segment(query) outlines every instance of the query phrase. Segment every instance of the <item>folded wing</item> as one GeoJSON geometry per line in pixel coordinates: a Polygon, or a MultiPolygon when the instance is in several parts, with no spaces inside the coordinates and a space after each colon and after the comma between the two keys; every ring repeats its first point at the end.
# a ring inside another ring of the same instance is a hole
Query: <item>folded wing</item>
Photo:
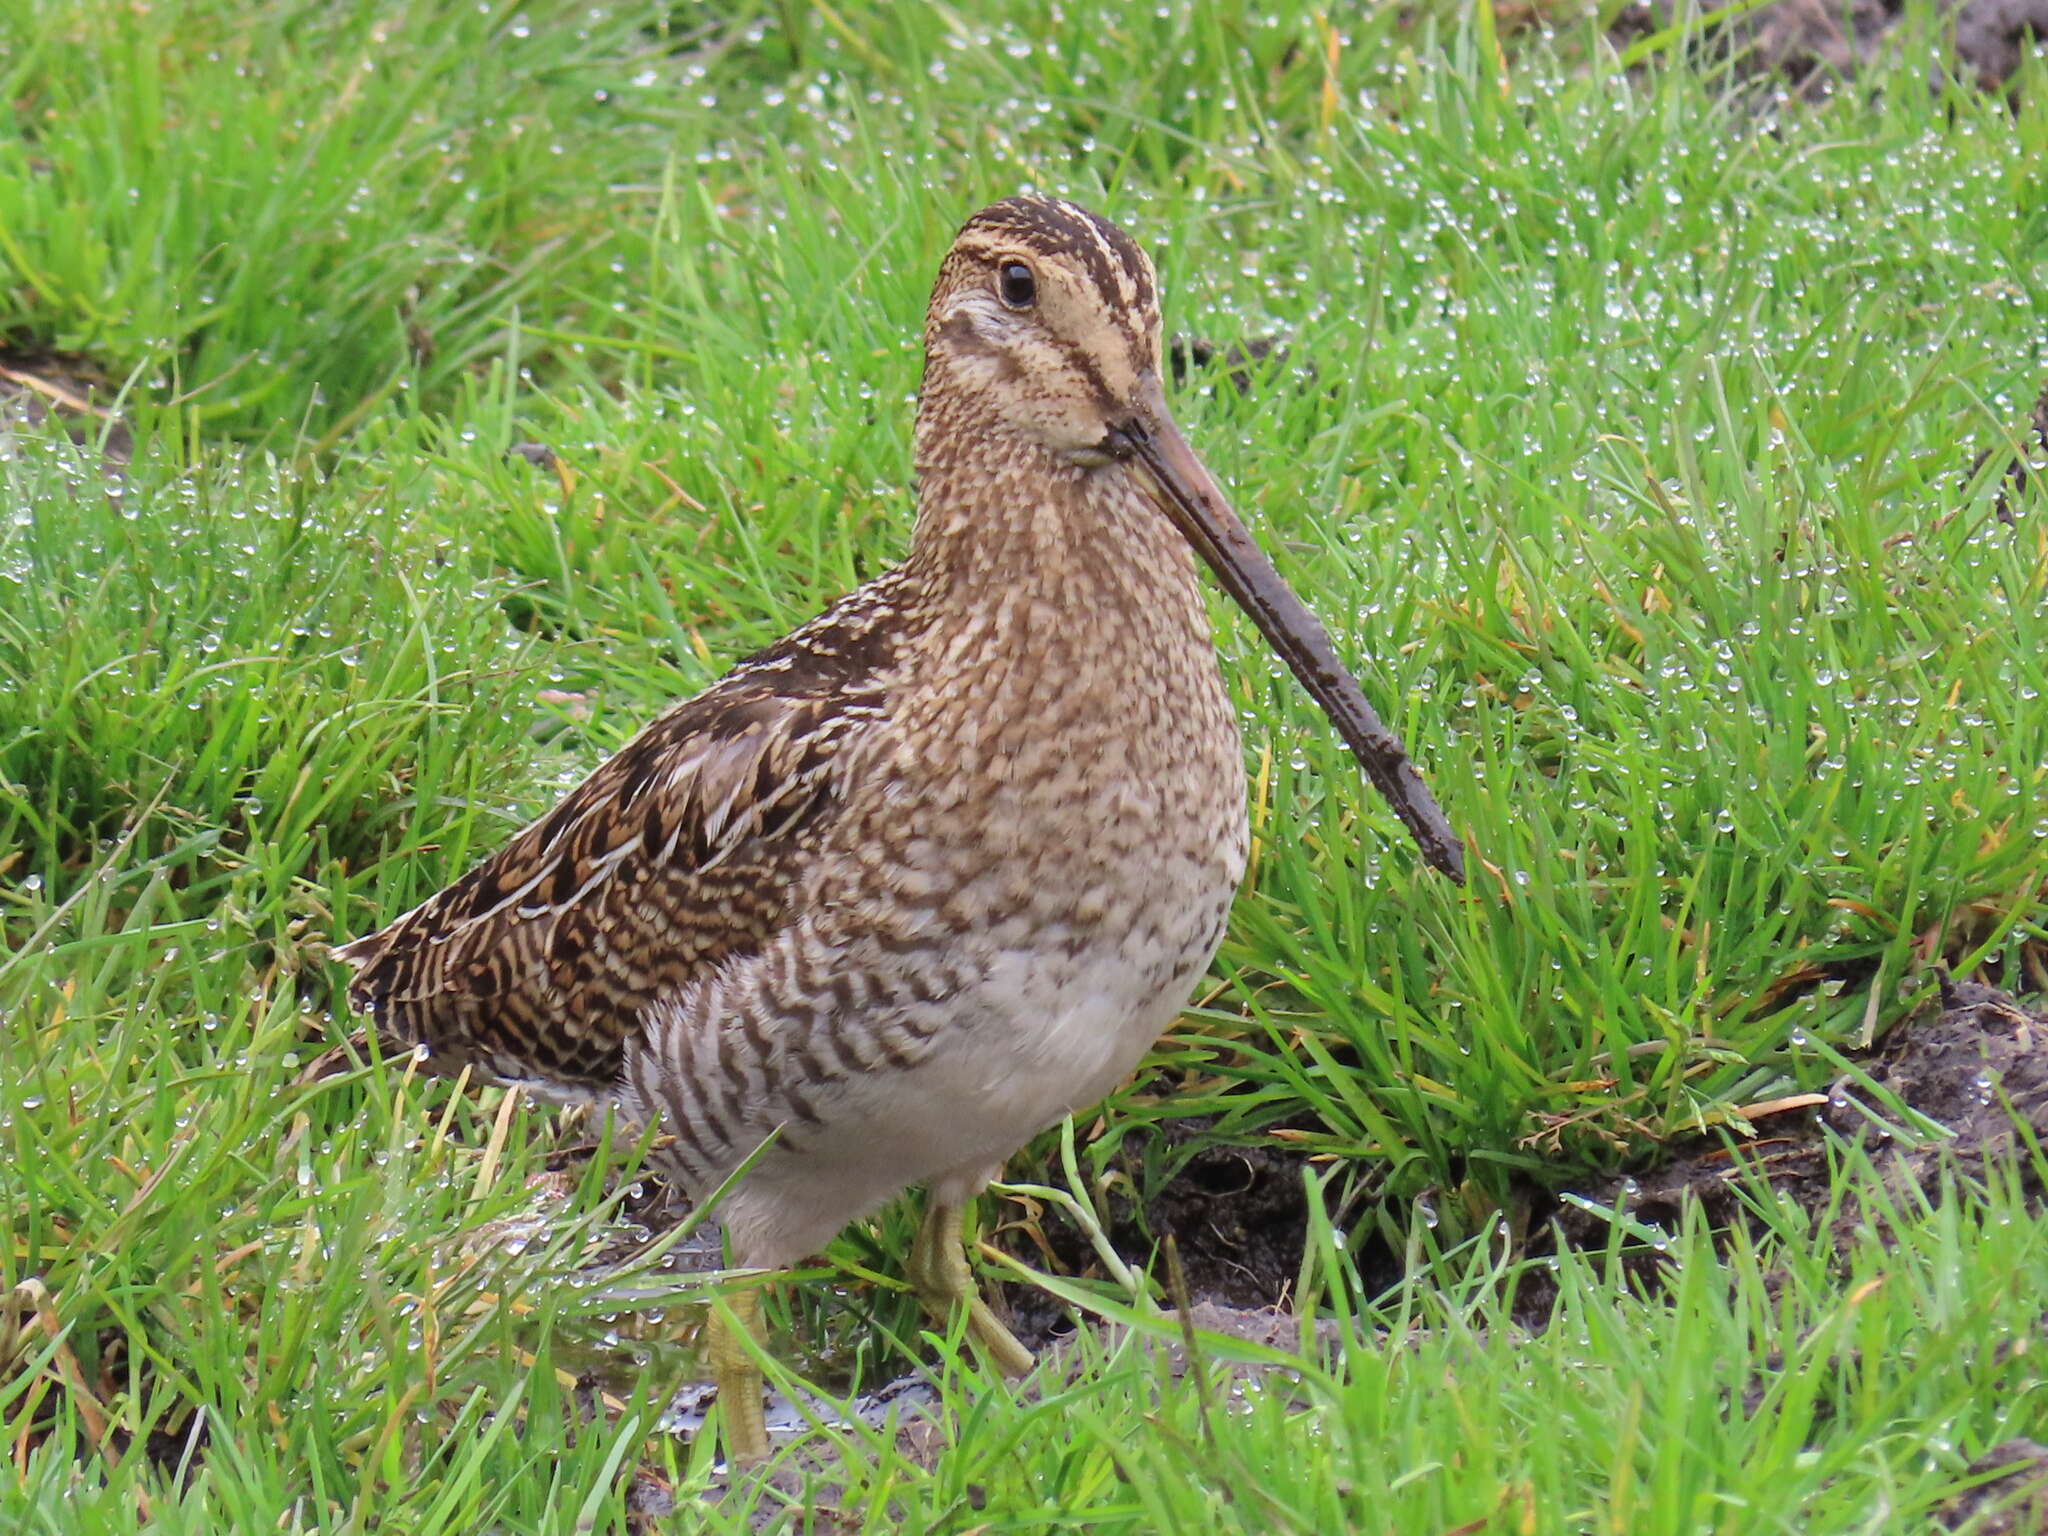
{"type": "Polygon", "coordinates": [[[569,1097],[604,1097],[621,1074],[625,1045],[649,1003],[731,957],[756,951],[792,918],[800,878],[836,808],[832,764],[852,736],[882,717],[896,644],[890,576],[855,592],[777,645],[746,660],[708,690],[660,715],[553,810],[466,875],[381,931],[337,951],[357,971],[349,996],[395,1048],[425,1047],[430,1064],[446,1073],[467,1065],[484,1075],[569,1097]]]}

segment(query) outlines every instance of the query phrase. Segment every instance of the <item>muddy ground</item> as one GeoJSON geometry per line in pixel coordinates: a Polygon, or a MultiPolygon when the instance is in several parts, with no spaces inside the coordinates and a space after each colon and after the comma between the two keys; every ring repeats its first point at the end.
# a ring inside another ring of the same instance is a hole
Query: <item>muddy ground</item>
{"type": "MultiPolygon", "coordinates": [[[[1729,61],[1739,78],[1780,81],[1804,96],[1818,98],[1904,44],[1900,29],[1906,18],[1906,0],[1779,0],[1705,31],[1688,46],[1693,57],[1703,62],[1729,61]]],[[[1936,0],[1934,8],[1953,39],[1957,69],[1962,78],[1990,92],[2007,88],[2029,52],[2048,45],[2048,0],[1936,0]]],[[[1609,36],[1620,48],[1713,7],[1684,0],[1630,0],[1611,26],[1609,36]]],[[[1539,0],[1497,0],[1496,11],[1526,10],[1532,19],[1543,10],[1539,0]]]]}
{"type": "Polygon", "coordinates": [[[134,443],[129,428],[113,411],[121,391],[107,373],[87,358],[40,349],[17,349],[0,345],[0,454],[6,453],[14,433],[42,429],[46,423],[56,423],[81,444],[96,445],[111,473],[128,464],[134,443]]]}
{"type": "MultiPolygon", "coordinates": [[[[1617,1212],[1646,1227],[1676,1232],[1689,1205],[1720,1230],[1759,1225],[1741,1190],[1757,1179],[1816,1218],[1830,1210],[1839,1193],[1833,1174],[1846,1147],[1868,1157],[1892,1199],[1922,1191],[1935,1202],[1945,1175],[1981,1183],[1992,1172],[2012,1171],[2037,1200],[2044,1193],[2039,1166],[2030,1156],[2026,1138],[2048,1139],[2048,1017],[1991,988],[1971,983],[1944,983],[1939,1013],[1898,1027],[1856,1063],[1866,1082],[1846,1075],[1831,1086],[1824,1103],[1758,1122],[1754,1137],[1740,1140],[1726,1134],[1692,1137],[1661,1147],[1647,1166],[1618,1171],[1559,1198],[1532,1228],[1534,1257],[1564,1246],[1605,1248],[1611,1223],[1600,1211],[1617,1212]]],[[[1868,1225],[1883,1229],[1883,1216],[1851,1200],[1834,1214],[1829,1228],[1844,1247],[1868,1225]]],[[[1543,1326],[1555,1294],[1533,1283],[1517,1294],[1517,1317],[1528,1326],[1543,1326]]],[[[1656,1259],[1652,1253],[1642,1258],[1639,1278],[1654,1286],[1656,1259]]]]}
{"type": "Polygon", "coordinates": [[[1970,1475],[1986,1477],[1986,1481],[1954,1497],[1935,1513],[1941,1528],[1948,1530],[1970,1529],[1971,1536],[2038,1536],[2048,1529],[2048,1447],[2026,1438],[2014,1438],[1993,1447],[1969,1466],[1970,1475]],[[2023,1489],[2028,1490],[2017,1503],[1998,1509],[2023,1489]]]}
{"type": "MultiPolygon", "coordinates": [[[[1606,1249],[1613,1211],[1639,1226],[1677,1232],[1689,1205],[1722,1230],[1754,1223],[1742,1186],[1759,1179],[1810,1213],[1824,1213],[1838,1197],[1833,1171],[1845,1147],[1862,1150],[1895,1196],[1917,1188],[1937,1199],[1944,1172],[1979,1181],[1992,1169],[2014,1169],[2036,1197],[2044,1193],[2024,1135],[2048,1141],[2048,1016],[1980,984],[1946,984],[1938,1012],[1898,1027],[1828,1091],[1824,1102],[1762,1119],[1749,1139],[1724,1131],[1665,1144],[1631,1166],[1566,1191],[1530,1194],[1527,1254],[1538,1259],[1563,1247],[1606,1249]]],[[[1145,1163],[1177,1168],[1144,1198],[1114,1197],[1103,1215],[1112,1245],[1133,1267],[1154,1269],[1160,1242],[1173,1238],[1193,1302],[1240,1313],[1286,1306],[1299,1274],[1308,1221],[1301,1156],[1280,1144],[1245,1148],[1201,1144],[1202,1122],[1164,1122],[1155,1147],[1136,1139],[1119,1153],[1133,1188],[1145,1189],[1145,1163]]],[[[1045,1246],[1027,1249],[1014,1236],[1005,1243],[1024,1261],[1084,1275],[1098,1270],[1084,1234],[1049,1212],[1039,1229],[1045,1246]]],[[[1025,1285],[1013,1285],[1005,1295],[1018,1334],[1035,1347],[1056,1341],[1070,1323],[1063,1307],[1025,1285]]],[[[1546,1325],[1556,1295],[1537,1269],[1517,1293],[1516,1320],[1533,1329],[1546,1325]]],[[[1399,1280],[1399,1256],[1369,1244],[1358,1260],[1368,1285],[1399,1280]]],[[[1851,1205],[1832,1218],[1839,1242],[1849,1243],[1872,1215],[1851,1205]]],[[[1660,1260],[1647,1248],[1634,1262],[1641,1282],[1654,1287],[1660,1260]]]]}
{"type": "MultiPolygon", "coordinates": [[[[1161,1241],[1173,1239],[1191,1300],[1224,1308],[1250,1310],[1286,1305],[1299,1273],[1309,1224],[1301,1156],[1277,1143],[1244,1148],[1203,1142],[1212,1128],[1203,1120],[1162,1121],[1155,1137],[1131,1136],[1119,1153],[1120,1189],[1149,1191],[1142,1203],[1129,1193],[1115,1193],[1100,1213],[1113,1248],[1134,1268],[1164,1273],[1154,1261],[1161,1241]]],[[[1025,1263],[1066,1274],[1101,1274],[1087,1235],[1059,1213],[1047,1209],[1031,1232],[1012,1230],[994,1234],[994,1241],[1025,1263]]],[[[1033,1349],[1058,1341],[1072,1325],[1067,1309],[1040,1289],[1019,1282],[1004,1287],[1004,1299],[1014,1331],[1033,1349]]]]}

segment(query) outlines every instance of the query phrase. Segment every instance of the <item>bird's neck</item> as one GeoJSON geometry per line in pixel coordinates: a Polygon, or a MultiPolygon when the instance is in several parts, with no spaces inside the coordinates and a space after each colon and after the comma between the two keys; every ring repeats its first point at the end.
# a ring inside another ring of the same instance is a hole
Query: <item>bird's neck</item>
{"type": "Polygon", "coordinates": [[[907,568],[931,606],[940,610],[982,610],[1024,602],[1041,604],[1075,632],[1117,626],[1140,610],[1207,638],[1206,612],[1188,545],[1147,498],[1124,465],[1085,468],[1032,443],[1010,442],[918,454],[918,511],[907,568]]]}
{"type": "Polygon", "coordinates": [[[1206,603],[1190,548],[1121,465],[1092,470],[1024,451],[972,459],[920,460],[919,515],[905,567],[911,609],[902,685],[891,706],[903,740],[947,743],[908,772],[970,780],[969,794],[988,797],[988,820],[967,819],[976,839],[1049,838],[1076,786],[1061,764],[1089,763],[1088,772],[1147,782],[1199,769],[1204,783],[1229,787],[1211,798],[1191,797],[1169,828],[1157,803],[1137,819],[1152,836],[1210,841],[1217,825],[1242,817],[1235,716],[1219,672],[1206,603]]]}

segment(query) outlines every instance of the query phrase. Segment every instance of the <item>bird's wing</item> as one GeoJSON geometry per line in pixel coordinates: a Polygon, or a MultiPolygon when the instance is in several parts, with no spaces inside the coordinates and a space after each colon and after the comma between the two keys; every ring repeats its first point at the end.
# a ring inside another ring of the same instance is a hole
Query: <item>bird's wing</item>
{"type": "Polygon", "coordinates": [[[384,929],[336,951],[356,972],[349,998],[398,1047],[424,1046],[437,1071],[471,1065],[486,1075],[564,1095],[603,1095],[620,1076],[626,1042],[648,1003],[729,957],[755,951],[789,920],[796,881],[836,808],[832,764],[850,737],[882,716],[898,639],[893,572],[853,593],[775,646],[744,661],[711,688],[660,715],[553,810],[463,877],[384,929]]]}

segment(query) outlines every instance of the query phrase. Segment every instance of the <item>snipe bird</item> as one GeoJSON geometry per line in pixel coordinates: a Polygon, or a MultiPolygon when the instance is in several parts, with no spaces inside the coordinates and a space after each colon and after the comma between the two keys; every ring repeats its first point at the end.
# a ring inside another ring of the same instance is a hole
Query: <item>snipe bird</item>
{"type": "MultiPolygon", "coordinates": [[[[1171,420],[1164,394],[1154,268],[1125,232],[1071,202],[1017,196],[976,213],[944,256],[924,324],[925,366],[915,432],[917,511],[909,557],[651,723],[558,806],[449,888],[340,955],[358,969],[350,996],[383,1033],[429,1063],[663,1122],[667,1168],[699,1199],[760,1151],[718,1210],[736,1263],[785,1268],[912,1183],[929,1189],[907,1276],[935,1317],[965,1307],[967,1332],[1004,1373],[1022,1373],[1032,1359],[974,1291],[962,1245],[962,1209],[1032,1135],[1107,1094],[1176,1015],[1217,950],[1248,853],[1244,760],[1197,576],[1197,554],[1317,700],[1438,870],[1462,879],[1462,849],[1398,743],[1380,724],[1315,620],[1283,585],[1171,420]]],[[[729,1451],[739,1460],[767,1454],[759,1371],[727,1323],[710,1346],[729,1451]]]]}

